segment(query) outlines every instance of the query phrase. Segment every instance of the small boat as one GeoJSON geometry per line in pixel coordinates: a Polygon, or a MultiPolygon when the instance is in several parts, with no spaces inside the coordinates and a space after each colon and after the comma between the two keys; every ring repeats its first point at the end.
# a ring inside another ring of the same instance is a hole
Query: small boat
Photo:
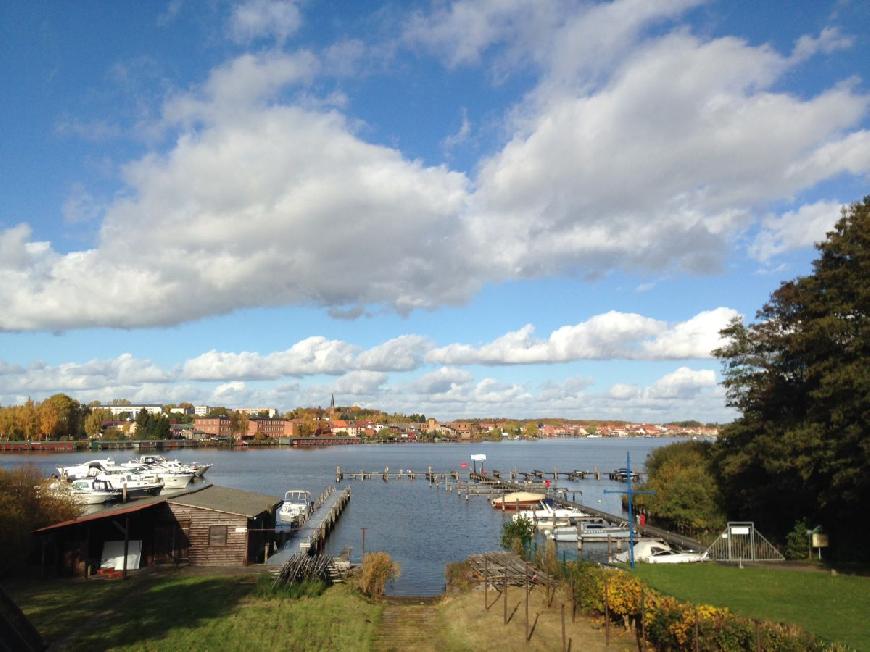
{"type": "Polygon", "coordinates": [[[115,464],[111,458],[104,459],[97,459],[88,461],[78,465],[62,466],[56,467],[60,478],[71,481],[94,476],[104,467],[115,464]]]}
{"type": "Polygon", "coordinates": [[[562,526],[553,528],[547,536],[552,540],[559,542],[576,542],[578,539],[578,527],[573,525],[571,526],[562,526]]]}
{"type": "Polygon", "coordinates": [[[93,477],[98,480],[102,480],[111,484],[112,488],[119,490],[129,498],[147,495],[157,495],[164,488],[164,483],[153,476],[147,477],[139,473],[133,472],[123,466],[110,466],[104,468],[93,477]]]}
{"type": "MultiPolygon", "coordinates": [[[[650,563],[687,563],[700,562],[707,559],[706,553],[689,552],[682,552],[674,551],[667,543],[660,539],[641,539],[634,543],[634,555],[635,561],[650,563]]],[[[626,551],[615,556],[617,560],[623,562],[629,562],[629,553],[626,551]]]]}
{"type": "Polygon", "coordinates": [[[182,463],[177,460],[168,460],[162,456],[154,455],[145,455],[136,460],[132,460],[128,464],[132,466],[139,466],[143,465],[152,468],[166,469],[173,472],[184,473],[192,473],[193,477],[202,478],[207,470],[211,468],[212,464],[201,464],[194,462],[187,464],[182,463]]]}
{"type": "Polygon", "coordinates": [[[587,516],[586,514],[579,510],[574,508],[557,508],[551,499],[545,499],[539,502],[538,509],[524,510],[519,512],[513,516],[514,521],[520,518],[527,518],[537,522],[565,522],[560,524],[567,525],[587,516]]]}
{"type": "Polygon", "coordinates": [[[313,508],[313,504],[310,492],[303,490],[290,490],[285,493],[284,499],[280,507],[276,513],[276,520],[279,524],[295,526],[300,524],[306,520],[313,508]]]}
{"type": "Polygon", "coordinates": [[[72,482],[69,488],[70,494],[75,502],[85,505],[90,505],[101,504],[121,497],[122,491],[113,488],[110,483],[102,480],[92,479],[81,479],[72,482]]]}
{"type": "Polygon", "coordinates": [[[504,496],[492,499],[491,504],[493,508],[509,511],[517,511],[538,505],[546,496],[542,494],[521,491],[507,494],[504,496]]]}
{"type": "Polygon", "coordinates": [[[578,530],[578,536],[584,541],[603,541],[629,538],[629,529],[624,526],[612,526],[603,519],[596,518],[581,521],[578,530]]]}

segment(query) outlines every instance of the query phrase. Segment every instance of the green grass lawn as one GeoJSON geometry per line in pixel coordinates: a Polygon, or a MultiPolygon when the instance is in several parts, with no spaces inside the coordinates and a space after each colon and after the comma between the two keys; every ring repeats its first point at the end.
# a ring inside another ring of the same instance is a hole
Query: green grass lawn
{"type": "Polygon", "coordinates": [[[636,571],[638,576],[659,591],[687,601],[727,607],[736,613],[750,617],[798,624],[824,639],[843,642],[860,650],[870,650],[870,578],[784,568],[780,569],[749,567],[739,568],[709,563],[668,565],[638,564],[636,571]]]}
{"type": "Polygon", "coordinates": [[[365,650],[369,648],[382,607],[368,602],[341,585],[334,586],[318,597],[294,599],[263,595],[256,589],[256,576],[142,576],[123,582],[57,580],[22,584],[5,587],[47,641],[68,649],[157,650],[205,649],[212,650],[277,649],[308,651],[321,650],[365,650]]]}

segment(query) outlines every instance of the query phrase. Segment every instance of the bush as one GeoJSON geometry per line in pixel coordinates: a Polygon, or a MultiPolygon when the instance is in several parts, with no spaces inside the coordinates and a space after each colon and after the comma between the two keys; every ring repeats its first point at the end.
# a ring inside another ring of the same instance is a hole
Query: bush
{"type": "Polygon", "coordinates": [[[535,525],[532,520],[524,517],[521,517],[516,520],[511,519],[505,522],[502,527],[501,545],[504,549],[518,552],[518,549],[524,552],[528,551],[535,534],[535,525]]]}
{"type": "Polygon", "coordinates": [[[658,650],[674,650],[693,649],[695,632],[697,626],[700,651],[735,652],[756,649],[756,635],[762,649],[786,652],[839,650],[843,648],[825,643],[798,626],[767,622],[756,623],[749,619],[737,616],[727,609],[706,605],[693,605],[659,593],[643,584],[638,578],[626,572],[607,570],[589,562],[578,561],[566,564],[565,579],[573,591],[576,606],[582,613],[604,615],[606,598],[609,616],[616,621],[637,623],[642,616],[645,638],[658,650]],[[643,594],[643,612],[641,615],[641,594],[643,594]]]}
{"type": "Polygon", "coordinates": [[[462,591],[467,590],[476,584],[473,574],[473,570],[467,561],[461,562],[448,563],[446,567],[446,581],[448,589],[458,591],[462,591]]]}
{"type": "Polygon", "coordinates": [[[809,555],[809,535],[806,533],[809,528],[805,519],[800,519],[795,524],[793,528],[787,535],[786,540],[785,557],[788,559],[807,559],[809,555]]]}
{"type": "Polygon", "coordinates": [[[33,530],[61,521],[77,517],[82,511],[62,485],[53,489],[35,466],[26,466],[6,471],[0,468],[0,576],[25,566],[31,547],[33,530]]]}
{"type": "Polygon", "coordinates": [[[357,581],[358,587],[362,592],[371,597],[379,597],[383,595],[387,582],[399,576],[401,567],[385,552],[374,552],[365,555],[357,581]]]}

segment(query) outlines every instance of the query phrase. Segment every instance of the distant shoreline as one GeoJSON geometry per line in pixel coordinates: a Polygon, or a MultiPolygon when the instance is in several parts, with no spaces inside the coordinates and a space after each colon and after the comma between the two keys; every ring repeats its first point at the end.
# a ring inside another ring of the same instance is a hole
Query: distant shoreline
{"type": "MultiPolygon", "coordinates": [[[[124,450],[171,452],[176,450],[195,449],[209,449],[239,451],[254,449],[285,448],[307,449],[336,446],[438,444],[457,444],[478,445],[486,443],[498,444],[506,440],[470,439],[461,440],[445,439],[430,441],[408,440],[376,441],[346,437],[296,438],[288,442],[230,444],[211,441],[187,440],[141,440],[119,441],[66,440],[46,441],[0,441],[0,454],[45,453],[74,453],[91,451],[95,453],[100,453],[124,450]]],[[[707,440],[716,440],[714,436],[670,434],[665,437],[634,436],[616,437],[569,437],[527,438],[513,441],[533,442],[571,440],[614,440],[692,438],[707,440]]]]}

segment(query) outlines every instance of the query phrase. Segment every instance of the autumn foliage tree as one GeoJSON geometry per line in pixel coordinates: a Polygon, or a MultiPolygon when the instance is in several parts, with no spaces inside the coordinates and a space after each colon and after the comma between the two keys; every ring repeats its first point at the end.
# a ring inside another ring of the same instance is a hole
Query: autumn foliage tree
{"type": "Polygon", "coordinates": [[[647,458],[646,465],[648,480],[644,489],[654,490],[654,495],[640,495],[637,500],[639,506],[647,510],[657,524],[693,535],[720,530],[725,524],[725,520],[720,491],[713,469],[713,446],[707,442],[687,441],[655,449],[647,458]]]}
{"type": "Polygon", "coordinates": [[[25,565],[30,550],[33,530],[52,523],[76,517],[80,514],[81,508],[73,502],[69,494],[51,489],[38,470],[33,465],[9,470],[0,469],[0,577],[25,565]]]}
{"type": "Polygon", "coordinates": [[[846,208],[827,239],[817,246],[819,252],[811,274],[782,284],[758,313],[756,322],[748,326],[736,319],[724,331],[725,345],[713,353],[721,360],[729,405],[738,408],[742,416],[725,430],[718,447],[716,463],[728,516],[753,520],[780,539],[806,516],[812,525],[822,524],[841,556],[869,556],[867,510],[870,499],[870,319],[870,196],[846,208]]]}

